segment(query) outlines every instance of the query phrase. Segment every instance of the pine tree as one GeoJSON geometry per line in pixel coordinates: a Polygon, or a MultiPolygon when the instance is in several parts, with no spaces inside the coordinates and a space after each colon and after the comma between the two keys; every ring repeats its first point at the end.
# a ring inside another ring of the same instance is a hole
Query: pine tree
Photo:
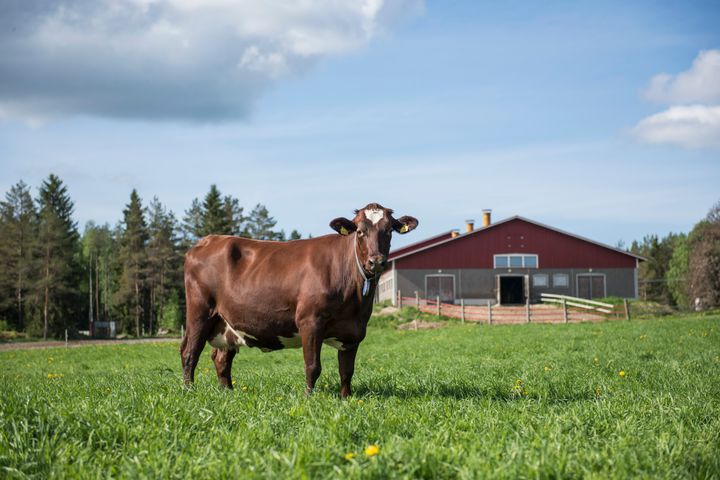
{"type": "Polygon", "coordinates": [[[148,233],[141,199],[134,188],[130,197],[130,202],[124,210],[120,236],[120,247],[119,258],[121,266],[120,286],[115,295],[118,304],[122,306],[124,314],[124,322],[123,329],[127,331],[131,321],[134,325],[136,337],[141,335],[141,327],[145,300],[147,276],[147,251],[148,233]]]}
{"type": "Polygon", "coordinates": [[[38,242],[40,246],[39,263],[39,278],[36,284],[36,295],[40,300],[42,311],[43,338],[46,339],[51,331],[59,337],[65,329],[76,327],[71,321],[77,321],[80,302],[78,286],[80,282],[82,270],[79,260],[79,237],[76,224],[72,218],[73,204],[61,179],[52,173],[39,189],[39,221],[38,242]]]}
{"type": "Polygon", "coordinates": [[[265,206],[261,204],[257,204],[250,214],[247,220],[246,233],[248,237],[261,240],[284,240],[284,233],[274,231],[273,229],[277,222],[269,214],[269,212],[265,206]]]}
{"type": "Polygon", "coordinates": [[[162,316],[168,302],[177,298],[176,292],[181,286],[182,258],[178,251],[177,222],[172,212],[167,210],[155,196],[149,206],[149,240],[147,249],[148,257],[148,283],[150,299],[150,307],[149,330],[151,334],[160,324],[159,320],[162,316]]]}
{"type": "Polygon", "coordinates": [[[4,202],[0,202],[0,317],[11,319],[12,328],[20,331],[25,329],[27,294],[35,280],[34,275],[35,271],[33,267],[34,255],[37,249],[38,215],[28,187],[24,182],[20,181],[7,192],[4,202]]]}
{"type": "Polygon", "coordinates": [[[295,229],[293,229],[290,235],[290,240],[298,240],[302,238],[302,235],[295,229]]]}

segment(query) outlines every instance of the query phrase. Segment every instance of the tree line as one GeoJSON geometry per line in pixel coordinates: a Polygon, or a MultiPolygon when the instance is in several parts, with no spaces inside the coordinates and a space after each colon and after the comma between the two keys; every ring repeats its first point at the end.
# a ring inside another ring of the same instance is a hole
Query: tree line
{"type": "Polygon", "coordinates": [[[259,204],[247,213],[237,199],[221,193],[214,184],[202,200],[195,198],[181,220],[155,197],[146,205],[136,190],[132,191],[121,220],[114,226],[89,222],[81,234],[73,217],[74,205],[65,185],[58,176],[51,174],[43,181],[34,198],[28,185],[21,181],[11,187],[0,204],[0,330],[10,329],[45,338],[63,336],[66,329],[73,334],[83,330],[93,331],[97,323],[115,321],[118,331],[138,336],[155,333],[160,329],[175,330],[181,323],[184,315],[183,254],[197,239],[209,234],[239,235],[257,239],[282,241],[302,238],[294,229],[287,237],[284,231],[275,228],[276,222],[264,205],[259,204]]]}
{"type": "MultiPolygon", "coordinates": [[[[155,333],[160,329],[176,330],[184,317],[183,254],[197,239],[209,234],[226,234],[266,240],[300,239],[301,235],[294,229],[289,236],[275,228],[276,222],[264,205],[259,204],[247,213],[235,197],[223,194],[213,184],[203,199],[194,198],[180,220],[154,196],[146,206],[136,190],[132,191],[121,220],[114,226],[89,222],[81,234],[73,217],[74,205],[65,185],[58,176],[51,174],[42,182],[34,198],[29,186],[21,181],[11,187],[0,204],[0,330],[10,329],[45,338],[63,336],[65,331],[94,330],[95,323],[115,321],[118,331],[138,336],[155,333]]],[[[697,307],[708,308],[720,306],[720,205],[718,201],[689,234],[650,235],[632,244],[629,250],[648,259],[640,264],[638,273],[641,298],[688,309],[697,307]]]]}
{"type": "Polygon", "coordinates": [[[685,309],[700,309],[720,307],[720,200],[709,211],[705,218],[698,222],[689,233],[671,233],[661,238],[656,235],[645,236],[642,241],[632,243],[630,251],[648,259],[640,264],[638,274],[641,298],[685,309]]]}

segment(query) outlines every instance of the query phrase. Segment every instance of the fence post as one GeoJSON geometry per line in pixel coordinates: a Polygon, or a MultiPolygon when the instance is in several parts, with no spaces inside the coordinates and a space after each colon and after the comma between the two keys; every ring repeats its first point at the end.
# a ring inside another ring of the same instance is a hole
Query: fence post
{"type": "Polygon", "coordinates": [[[462,298],[460,299],[461,313],[461,323],[465,323],[465,312],[464,299],[462,298]]]}
{"type": "Polygon", "coordinates": [[[438,296],[436,297],[437,303],[436,302],[437,312],[437,316],[440,317],[441,313],[441,308],[440,297],[438,296]]]}
{"type": "Polygon", "coordinates": [[[487,304],[488,308],[488,323],[491,324],[492,324],[492,308],[491,303],[489,300],[487,304]]]}
{"type": "Polygon", "coordinates": [[[68,331],[69,330],[65,329],[65,347],[68,348],[68,331]]]}
{"type": "Polygon", "coordinates": [[[526,300],[526,319],[527,323],[530,323],[531,321],[530,305],[530,301],[529,296],[526,300]]]}
{"type": "Polygon", "coordinates": [[[562,299],[563,315],[564,323],[568,323],[568,314],[566,300],[564,298],[562,299]]]}
{"type": "Polygon", "coordinates": [[[416,291],[415,292],[416,308],[418,309],[420,308],[420,304],[419,293],[420,292],[416,291]]]}
{"type": "Polygon", "coordinates": [[[401,309],[403,307],[402,302],[402,295],[401,290],[398,290],[397,295],[397,304],[399,309],[401,309]]]}
{"type": "Polygon", "coordinates": [[[627,321],[630,321],[631,317],[630,314],[630,310],[629,303],[627,299],[624,299],[623,302],[624,302],[624,306],[625,316],[627,321]]]}

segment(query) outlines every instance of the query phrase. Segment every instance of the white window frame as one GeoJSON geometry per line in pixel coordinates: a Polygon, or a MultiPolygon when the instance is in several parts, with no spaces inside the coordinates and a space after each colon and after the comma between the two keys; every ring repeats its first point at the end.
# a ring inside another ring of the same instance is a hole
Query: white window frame
{"type": "Polygon", "coordinates": [[[493,268],[527,268],[540,269],[539,258],[538,254],[516,253],[509,253],[505,254],[493,254],[493,268]],[[522,266],[516,267],[510,265],[510,258],[508,258],[514,256],[518,256],[522,257],[522,266]],[[497,257],[507,257],[507,266],[503,267],[497,267],[497,257]],[[525,257],[535,257],[535,267],[529,267],[525,266],[525,257]]]}
{"type": "Polygon", "coordinates": [[[553,273],[552,276],[552,287],[555,288],[570,288],[570,278],[569,274],[565,273],[553,273]],[[564,277],[565,279],[565,285],[557,285],[556,282],[556,278],[559,277],[564,277]]]}
{"type": "Polygon", "coordinates": [[[550,287],[549,283],[550,279],[549,280],[549,275],[545,273],[536,273],[532,275],[533,285],[533,287],[546,288],[550,287]],[[544,280],[544,284],[538,284],[536,283],[536,279],[540,279],[538,278],[543,278],[544,280]]]}

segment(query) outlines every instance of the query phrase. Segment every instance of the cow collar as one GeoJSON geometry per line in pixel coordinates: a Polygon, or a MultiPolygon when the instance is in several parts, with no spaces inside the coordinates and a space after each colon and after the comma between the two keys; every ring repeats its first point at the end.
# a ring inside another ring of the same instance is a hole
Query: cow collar
{"type": "Polygon", "coordinates": [[[377,278],[377,274],[372,277],[367,276],[364,269],[361,264],[359,258],[357,251],[358,250],[357,245],[357,232],[355,238],[353,242],[354,248],[353,246],[355,258],[358,269],[361,275],[364,280],[362,291],[363,298],[369,293],[370,288],[370,284],[371,278],[377,278]]]}

